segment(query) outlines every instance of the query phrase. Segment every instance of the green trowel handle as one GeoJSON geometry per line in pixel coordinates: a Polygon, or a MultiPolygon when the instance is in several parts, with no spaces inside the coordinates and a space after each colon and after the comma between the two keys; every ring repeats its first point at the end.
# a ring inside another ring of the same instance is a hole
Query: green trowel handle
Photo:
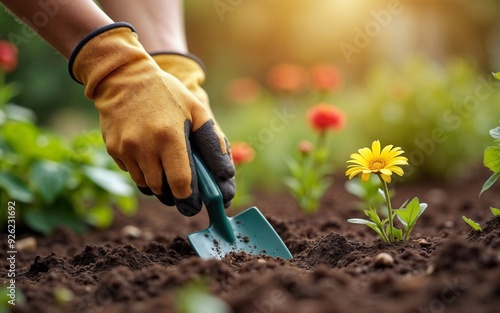
{"type": "Polygon", "coordinates": [[[218,186],[199,155],[195,152],[193,152],[193,157],[198,179],[198,185],[202,199],[207,209],[211,227],[222,236],[223,239],[232,243],[232,242],[237,241],[225,211],[222,195],[218,186]]]}

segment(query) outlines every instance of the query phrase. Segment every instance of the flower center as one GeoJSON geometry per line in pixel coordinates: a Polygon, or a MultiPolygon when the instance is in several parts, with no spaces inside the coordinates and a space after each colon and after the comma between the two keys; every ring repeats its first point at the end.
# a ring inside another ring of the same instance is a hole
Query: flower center
{"type": "Polygon", "coordinates": [[[385,165],[386,165],[384,160],[377,159],[370,162],[370,170],[375,171],[375,172],[380,170],[381,169],[385,167],[385,165]]]}

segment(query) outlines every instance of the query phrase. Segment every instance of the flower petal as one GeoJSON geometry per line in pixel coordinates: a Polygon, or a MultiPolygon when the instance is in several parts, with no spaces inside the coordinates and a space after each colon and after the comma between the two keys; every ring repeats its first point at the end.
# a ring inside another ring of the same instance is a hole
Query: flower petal
{"type": "Polygon", "coordinates": [[[380,156],[380,141],[378,140],[374,140],[372,144],[372,151],[373,157],[377,158],[378,157],[380,156]]]}

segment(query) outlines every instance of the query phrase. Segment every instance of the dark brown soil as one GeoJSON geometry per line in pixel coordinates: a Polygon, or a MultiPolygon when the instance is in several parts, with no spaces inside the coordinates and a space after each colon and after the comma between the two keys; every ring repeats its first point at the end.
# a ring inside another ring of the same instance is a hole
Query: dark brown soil
{"type": "MultiPolygon", "coordinates": [[[[104,231],[93,231],[82,237],[62,228],[48,238],[23,232],[18,237],[36,236],[38,244],[36,251],[17,253],[17,284],[27,301],[12,308],[12,312],[109,312],[176,312],[177,291],[187,283],[202,278],[209,278],[210,292],[225,301],[235,313],[344,312],[382,312],[386,313],[423,312],[500,312],[500,218],[493,218],[489,206],[500,207],[500,186],[496,185],[479,199],[478,192],[489,173],[479,167],[473,176],[448,182],[429,181],[397,186],[395,204],[416,196],[430,205],[414,229],[410,242],[384,244],[365,226],[346,223],[347,218],[362,217],[362,213],[355,209],[354,198],[344,191],[345,177],[337,177],[319,212],[307,216],[299,213],[289,195],[269,195],[264,192],[257,192],[255,204],[266,216],[286,243],[295,258],[289,261],[262,256],[253,256],[242,253],[232,254],[221,260],[202,260],[195,255],[186,239],[187,233],[208,227],[204,212],[193,218],[182,217],[176,210],[152,201],[144,201],[135,217],[118,216],[111,229],[104,231]],[[63,286],[74,294],[73,300],[63,303],[56,302],[55,291],[63,286]],[[142,232],[138,239],[122,235],[122,228],[127,225],[136,225],[142,232]],[[483,232],[472,231],[461,219],[464,214],[483,225],[483,232]],[[379,263],[375,258],[381,251],[393,256],[394,263],[379,263]]],[[[6,241],[3,235],[0,256],[0,285],[7,285],[6,241]]]]}

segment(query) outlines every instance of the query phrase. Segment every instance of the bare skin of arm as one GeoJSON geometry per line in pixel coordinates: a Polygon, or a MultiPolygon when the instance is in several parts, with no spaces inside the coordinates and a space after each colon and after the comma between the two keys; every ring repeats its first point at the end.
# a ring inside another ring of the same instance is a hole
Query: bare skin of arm
{"type": "Polygon", "coordinates": [[[83,38],[91,32],[103,26],[113,23],[113,20],[109,17],[91,0],[74,0],[66,1],[62,4],[57,1],[53,1],[49,7],[49,2],[28,0],[1,0],[0,2],[19,18],[24,21],[57,51],[68,59],[76,46],[83,38]]]}
{"type": "Polygon", "coordinates": [[[100,0],[100,5],[111,18],[116,21],[123,21],[132,24],[136,29],[141,43],[149,53],[162,52],[167,52],[187,53],[188,51],[185,37],[183,13],[183,0],[128,0],[124,6],[124,0],[100,0]]]}

